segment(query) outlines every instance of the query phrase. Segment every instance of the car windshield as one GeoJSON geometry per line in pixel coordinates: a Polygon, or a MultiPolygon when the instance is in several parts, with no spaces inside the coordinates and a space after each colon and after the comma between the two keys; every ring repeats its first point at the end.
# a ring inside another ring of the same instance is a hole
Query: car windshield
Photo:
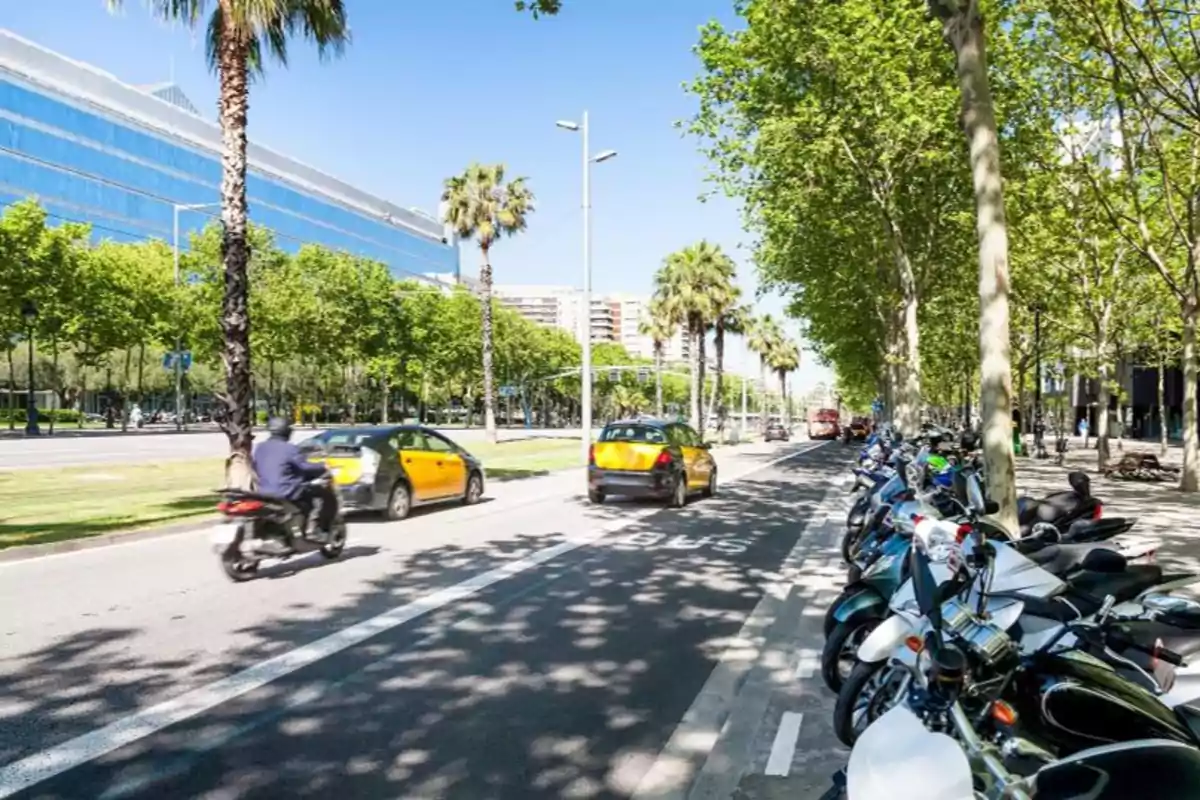
{"type": "Polygon", "coordinates": [[[601,442],[640,442],[661,444],[667,442],[664,432],[659,428],[642,425],[613,425],[604,429],[599,437],[601,442]]]}

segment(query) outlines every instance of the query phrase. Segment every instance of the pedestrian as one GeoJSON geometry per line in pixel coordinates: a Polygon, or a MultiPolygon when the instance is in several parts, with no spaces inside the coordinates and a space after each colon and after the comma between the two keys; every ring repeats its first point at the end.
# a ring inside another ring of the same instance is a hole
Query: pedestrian
{"type": "Polygon", "coordinates": [[[1079,434],[1083,440],[1083,448],[1087,449],[1088,445],[1089,429],[1088,421],[1085,417],[1080,420],[1079,425],[1079,434]]]}

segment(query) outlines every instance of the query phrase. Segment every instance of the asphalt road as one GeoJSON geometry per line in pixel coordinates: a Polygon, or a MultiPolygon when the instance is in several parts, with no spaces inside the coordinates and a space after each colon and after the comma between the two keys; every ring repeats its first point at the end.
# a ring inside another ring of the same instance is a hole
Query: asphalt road
{"type": "MultiPolygon", "coordinates": [[[[337,562],[309,559],[264,570],[260,580],[238,586],[226,582],[202,534],[186,534],[0,566],[0,765],[0,798],[251,798],[306,797],[421,798],[662,798],[689,787],[709,761],[757,658],[757,633],[803,539],[847,456],[838,446],[807,444],[747,446],[719,454],[722,491],[681,511],[615,501],[596,508],[581,500],[582,475],[560,474],[493,487],[494,499],[478,506],[426,510],[401,523],[353,523],[347,553],[337,562]]],[[[784,591],[794,611],[797,593],[784,591]]]]}
{"type": "MultiPolygon", "coordinates": [[[[222,457],[228,454],[227,440],[222,433],[210,430],[180,433],[155,430],[122,433],[102,431],[88,431],[81,436],[67,429],[63,434],[36,438],[0,438],[0,470],[13,470],[90,465],[94,464],[154,462],[222,457]]],[[[539,429],[505,428],[500,431],[500,440],[523,439],[533,437],[580,437],[580,429],[539,429]]],[[[447,429],[443,432],[454,440],[467,444],[484,440],[483,429],[447,429]]],[[[320,431],[297,427],[293,440],[298,441],[320,431]]]]}

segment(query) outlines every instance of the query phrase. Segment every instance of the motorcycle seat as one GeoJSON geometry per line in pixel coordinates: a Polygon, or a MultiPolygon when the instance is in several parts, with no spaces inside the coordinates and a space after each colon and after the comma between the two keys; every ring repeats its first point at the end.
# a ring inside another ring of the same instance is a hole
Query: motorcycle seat
{"type": "MultiPolygon", "coordinates": [[[[1070,571],[1081,567],[1090,552],[1099,549],[1111,550],[1114,555],[1112,573],[1119,574],[1128,570],[1128,565],[1115,549],[1102,544],[1089,543],[1085,544],[1049,545],[1033,552],[1026,552],[1026,557],[1045,570],[1059,577],[1070,571]]],[[[1097,574],[1111,574],[1106,572],[1097,574]]]]}
{"type": "Polygon", "coordinates": [[[1102,599],[1109,595],[1113,595],[1117,603],[1131,600],[1145,590],[1162,582],[1162,568],[1156,565],[1130,565],[1123,572],[1113,573],[1084,572],[1072,577],[1068,583],[1075,592],[1102,599]]]}
{"type": "Polygon", "coordinates": [[[1111,517],[1097,520],[1089,519],[1075,520],[1063,534],[1063,540],[1075,543],[1083,543],[1103,540],[1127,531],[1133,527],[1135,521],[1117,517],[1111,517]]]}
{"type": "Polygon", "coordinates": [[[271,495],[255,492],[236,489],[225,489],[221,493],[231,499],[241,499],[258,500],[264,503],[278,508],[289,513],[299,513],[299,509],[294,503],[287,499],[275,495],[271,495]]]}

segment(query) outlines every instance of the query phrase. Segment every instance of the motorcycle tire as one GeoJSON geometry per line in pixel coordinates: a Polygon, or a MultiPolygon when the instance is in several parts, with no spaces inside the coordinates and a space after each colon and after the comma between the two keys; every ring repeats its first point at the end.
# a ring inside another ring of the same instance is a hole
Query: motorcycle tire
{"type": "Polygon", "coordinates": [[[221,565],[227,577],[234,582],[245,582],[253,579],[257,573],[259,561],[244,561],[235,543],[221,553],[221,565]]]}
{"type": "Polygon", "coordinates": [[[844,675],[841,669],[841,658],[845,649],[851,646],[856,652],[858,647],[882,620],[875,618],[868,618],[837,624],[826,639],[821,656],[821,675],[827,687],[835,693],[840,692],[852,669],[844,675]]]}
{"type": "MultiPolygon", "coordinates": [[[[833,727],[838,740],[848,747],[853,748],[858,735],[854,728],[854,713],[858,700],[876,675],[887,667],[887,663],[883,661],[871,663],[858,663],[847,677],[838,693],[833,716],[833,727]]],[[[878,718],[881,714],[888,709],[881,709],[874,717],[878,718]]]]}
{"type": "Polygon", "coordinates": [[[850,596],[851,592],[849,589],[844,589],[830,604],[825,613],[823,623],[823,636],[827,638],[838,624],[838,620],[834,616],[842,602],[843,602],[850,596]]]}
{"type": "Polygon", "coordinates": [[[328,560],[332,560],[340,557],[345,547],[347,539],[347,527],[344,520],[338,520],[334,525],[332,534],[329,542],[325,544],[320,548],[320,552],[323,557],[328,560]]]}

